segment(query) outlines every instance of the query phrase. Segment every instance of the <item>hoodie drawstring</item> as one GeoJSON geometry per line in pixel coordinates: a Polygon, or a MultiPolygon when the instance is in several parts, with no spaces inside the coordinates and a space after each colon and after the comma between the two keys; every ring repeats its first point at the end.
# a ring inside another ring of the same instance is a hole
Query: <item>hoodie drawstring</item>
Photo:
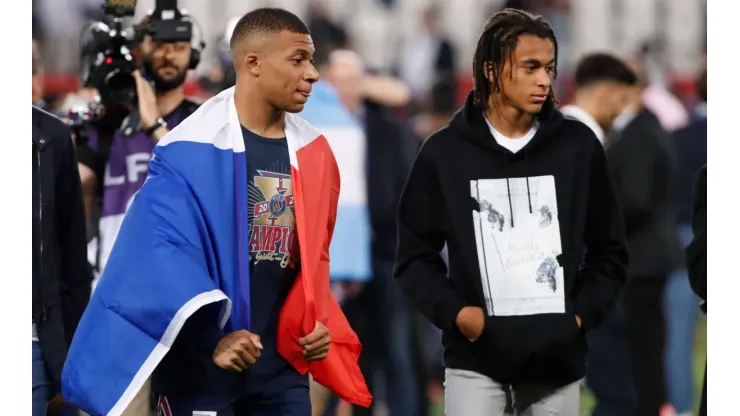
{"type": "MultiPolygon", "coordinates": [[[[527,192],[528,197],[529,209],[530,214],[534,213],[533,212],[531,198],[528,176],[524,178],[526,178],[527,192]]],[[[528,153],[526,147],[524,150],[524,157],[525,165],[528,161],[528,153]]]]}
{"type": "MultiPolygon", "coordinates": [[[[510,211],[510,220],[511,228],[514,228],[514,220],[513,205],[511,197],[510,184],[508,175],[506,179],[507,187],[507,193],[510,211]]],[[[533,212],[531,197],[529,181],[528,175],[525,178],[526,181],[529,211],[531,215],[533,212]]],[[[524,152],[524,160],[526,164],[528,161],[528,157],[527,150],[525,147],[524,152]]],[[[509,160],[508,157],[506,160],[508,165],[509,160]]]]}
{"type": "Polygon", "coordinates": [[[506,180],[507,186],[507,191],[509,204],[510,210],[510,218],[511,228],[514,228],[514,220],[513,207],[511,197],[509,179],[507,176],[506,180]]]}

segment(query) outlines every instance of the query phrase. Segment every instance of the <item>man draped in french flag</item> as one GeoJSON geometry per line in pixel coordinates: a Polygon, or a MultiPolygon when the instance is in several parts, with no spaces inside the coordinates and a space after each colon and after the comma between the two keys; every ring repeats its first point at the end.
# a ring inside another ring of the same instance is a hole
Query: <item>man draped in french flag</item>
{"type": "Polygon", "coordinates": [[[308,374],[349,402],[369,407],[371,398],[357,363],[361,347],[329,289],[329,247],[334,227],[340,183],[336,161],[324,136],[294,113],[301,111],[318,76],[312,62],[314,47],[308,30],[298,17],[282,9],[264,8],[247,13],[237,24],[230,42],[237,74],[236,86],[209,100],[158,143],[149,166],[149,176],[128,211],[105,270],[74,337],[63,372],[63,394],[67,400],[93,415],[121,415],[149,379],[159,414],[170,416],[311,415],[308,374]]]}

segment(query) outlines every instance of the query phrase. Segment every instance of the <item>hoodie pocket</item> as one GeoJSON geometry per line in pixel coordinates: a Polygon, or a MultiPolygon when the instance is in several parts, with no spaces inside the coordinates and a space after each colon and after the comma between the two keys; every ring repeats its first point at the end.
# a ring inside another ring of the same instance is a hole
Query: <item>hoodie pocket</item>
{"type": "Polygon", "coordinates": [[[570,313],[562,314],[547,314],[516,317],[488,317],[485,322],[484,330],[478,340],[473,343],[473,352],[482,365],[495,371],[514,371],[537,357],[556,356],[571,348],[581,335],[574,315],[570,313]]]}
{"type": "Polygon", "coordinates": [[[491,368],[515,368],[526,362],[536,350],[532,348],[532,343],[527,340],[526,331],[521,326],[517,319],[513,319],[509,317],[500,317],[492,316],[486,318],[483,331],[480,336],[473,344],[473,351],[476,357],[484,367],[491,368]]]}

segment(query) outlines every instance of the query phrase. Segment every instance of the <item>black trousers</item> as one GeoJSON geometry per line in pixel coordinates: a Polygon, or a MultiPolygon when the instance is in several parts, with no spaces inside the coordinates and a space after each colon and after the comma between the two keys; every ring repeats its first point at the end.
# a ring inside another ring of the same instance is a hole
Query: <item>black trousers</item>
{"type": "Polygon", "coordinates": [[[666,400],[664,369],[665,323],[663,304],[663,293],[667,278],[663,276],[645,276],[628,279],[620,301],[610,313],[603,324],[588,335],[590,349],[587,359],[587,382],[599,402],[592,416],[658,416],[660,408],[666,400]]]}
{"type": "Polygon", "coordinates": [[[627,341],[634,383],[637,394],[636,416],[658,416],[661,407],[666,402],[664,357],[666,330],[663,302],[663,295],[668,276],[647,276],[639,278],[628,279],[623,294],[627,333],[627,341]]]}

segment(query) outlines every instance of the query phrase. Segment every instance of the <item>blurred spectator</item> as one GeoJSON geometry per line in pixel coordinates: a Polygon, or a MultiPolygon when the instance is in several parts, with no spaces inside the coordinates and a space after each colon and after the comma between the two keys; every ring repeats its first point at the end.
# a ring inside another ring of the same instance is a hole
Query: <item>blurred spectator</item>
{"type": "MultiPolygon", "coordinates": [[[[60,392],[62,368],[73,336],[90,296],[92,276],[86,259],[84,214],[81,192],[70,131],[63,122],[50,114],[34,106],[32,110],[32,140],[33,144],[32,173],[33,240],[32,305],[33,330],[32,335],[32,416],[43,416],[47,414],[47,403],[60,392]]],[[[56,399],[55,406],[63,401],[56,399]]]]}
{"type": "Polygon", "coordinates": [[[385,396],[390,416],[427,415],[420,407],[421,396],[416,386],[424,386],[419,373],[421,362],[415,359],[413,315],[406,298],[394,283],[393,274],[397,240],[396,207],[410,168],[412,152],[409,130],[393,119],[389,110],[365,97],[359,109],[367,138],[368,196],[373,234],[372,248],[373,277],[365,289],[369,305],[375,327],[370,345],[376,371],[382,372],[386,395],[385,396]]]}
{"type": "Polygon", "coordinates": [[[403,46],[401,53],[399,72],[400,77],[410,87],[413,100],[419,102],[426,99],[431,86],[438,77],[453,77],[455,69],[455,52],[454,47],[449,39],[439,28],[439,9],[432,7],[423,12],[421,29],[407,40],[403,46]]]}
{"type": "Polygon", "coordinates": [[[313,40],[316,44],[323,45],[331,50],[339,48],[344,48],[348,46],[348,35],[346,29],[331,19],[326,0],[310,0],[308,8],[308,25],[313,40]]]}
{"type": "Polygon", "coordinates": [[[630,61],[629,63],[637,75],[641,82],[645,87],[642,94],[642,98],[645,108],[649,109],[658,119],[665,131],[672,132],[687,125],[690,119],[689,115],[682,103],[673,93],[669,91],[660,78],[663,74],[656,70],[653,65],[648,52],[644,51],[637,58],[630,61]]]}
{"type": "Polygon", "coordinates": [[[623,111],[627,103],[628,93],[628,87],[637,82],[635,75],[624,63],[617,58],[607,54],[592,54],[581,59],[575,71],[574,80],[576,91],[572,103],[561,108],[563,115],[573,118],[583,123],[590,128],[602,144],[606,142],[606,137],[610,133],[616,119],[623,111]]]}
{"type": "Polygon", "coordinates": [[[614,132],[608,139],[607,153],[622,207],[628,244],[630,248],[630,264],[628,278],[622,297],[625,314],[627,342],[637,396],[636,415],[656,415],[667,401],[664,359],[666,339],[666,322],[663,300],[668,276],[682,264],[682,255],[674,220],[676,200],[677,174],[676,150],[673,140],[663,128],[655,115],[642,104],[642,84],[638,84],[629,91],[629,104],[616,122],[614,132]]]}
{"type": "MultiPolygon", "coordinates": [[[[347,165],[342,164],[343,149],[350,147],[355,157],[361,148],[348,141],[354,136],[342,135],[342,143],[337,143],[331,139],[338,129],[323,119],[329,114],[325,106],[335,97],[363,131],[365,152],[359,152],[363,159],[357,160],[365,182],[372,233],[371,248],[371,278],[361,291],[345,286],[343,308],[364,346],[360,362],[372,393],[378,391],[373,374],[379,372],[384,376],[387,405],[392,416],[419,415],[416,373],[413,356],[411,315],[404,297],[391,282],[396,242],[395,207],[405,180],[410,160],[407,136],[399,124],[393,120],[382,103],[401,104],[397,82],[391,79],[364,74],[364,64],[356,53],[346,50],[335,50],[329,54],[327,63],[319,67],[323,80],[314,86],[313,97],[301,114],[323,132],[331,143],[339,164],[343,185],[340,201],[348,185],[345,174],[347,165]]],[[[371,414],[372,410],[355,407],[353,415],[371,414]]],[[[333,413],[336,401],[331,399],[326,414],[333,413]]],[[[332,249],[337,243],[346,246],[347,242],[338,241],[336,228],[332,249]]],[[[339,257],[332,254],[332,263],[339,257]]]]}
{"type": "MultiPolygon", "coordinates": [[[[348,320],[364,347],[359,364],[370,388],[371,361],[367,348],[370,316],[365,314],[364,306],[358,298],[366,281],[371,278],[370,242],[371,236],[366,179],[365,175],[366,141],[361,122],[347,105],[353,105],[353,111],[360,99],[359,95],[362,73],[343,71],[341,85],[348,88],[341,93],[325,78],[331,68],[330,47],[316,43],[315,65],[323,79],[313,85],[311,96],[300,115],[324,134],[331,146],[339,168],[342,188],[339,197],[336,221],[330,252],[330,276],[335,294],[348,320]]],[[[336,400],[327,403],[329,391],[312,382],[312,399],[313,415],[320,416],[324,411],[333,412],[336,400]]],[[[340,53],[344,58],[339,64],[346,68],[350,61],[359,65],[360,57],[346,51],[340,53]]],[[[366,408],[354,406],[356,414],[370,414],[366,408]]]]}
{"type": "MultiPolygon", "coordinates": [[[[666,287],[665,302],[667,322],[666,373],[669,400],[679,415],[687,415],[692,411],[694,394],[693,353],[695,329],[698,315],[697,298],[690,286],[688,272],[684,265],[672,274],[666,287]]],[[[692,240],[691,220],[693,209],[693,189],[694,179],[699,171],[707,162],[707,121],[706,114],[707,76],[705,68],[697,79],[696,87],[700,102],[696,107],[695,118],[689,125],[676,131],[674,135],[678,158],[678,192],[677,225],[680,241],[685,248],[692,240]]]]}
{"type": "MultiPolygon", "coordinates": [[[[623,306],[618,302],[612,311],[608,313],[603,324],[588,334],[590,350],[587,356],[587,383],[597,398],[598,404],[593,412],[593,416],[618,416],[631,415],[636,405],[636,400],[633,381],[631,375],[623,306]]],[[[636,76],[624,63],[614,56],[606,54],[595,54],[584,57],[577,66],[574,79],[575,89],[573,104],[564,106],[561,110],[564,115],[580,121],[590,128],[603,145],[613,127],[615,120],[624,110],[627,104],[629,87],[637,82],[636,76]]]]}
{"type": "Polygon", "coordinates": [[[413,121],[414,127],[414,136],[417,142],[417,149],[429,135],[447,125],[457,108],[456,101],[457,92],[454,83],[449,79],[444,77],[435,83],[432,87],[429,98],[429,105],[425,107],[425,111],[415,117],[413,121]]]}

